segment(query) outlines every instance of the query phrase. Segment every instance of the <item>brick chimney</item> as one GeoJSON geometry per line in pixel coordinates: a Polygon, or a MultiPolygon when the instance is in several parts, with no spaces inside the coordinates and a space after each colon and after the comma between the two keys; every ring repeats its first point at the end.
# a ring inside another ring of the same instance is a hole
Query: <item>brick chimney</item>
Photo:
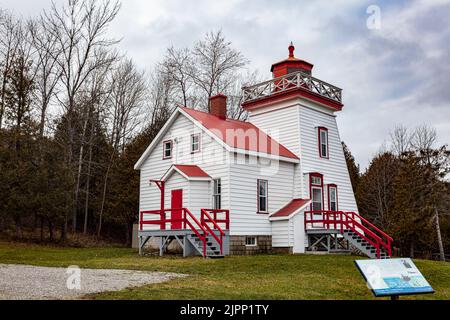
{"type": "Polygon", "coordinates": [[[210,98],[210,114],[217,116],[221,118],[226,119],[227,113],[227,96],[226,96],[222,94],[217,95],[210,98]]]}

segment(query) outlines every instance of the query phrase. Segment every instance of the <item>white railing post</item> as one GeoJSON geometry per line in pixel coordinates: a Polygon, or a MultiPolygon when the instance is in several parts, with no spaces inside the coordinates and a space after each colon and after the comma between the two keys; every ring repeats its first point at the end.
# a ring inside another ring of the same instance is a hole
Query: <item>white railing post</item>
{"type": "Polygon", "coordinates": [[[246,103],[261,98],[270,96],[276,93],[279,93],[294,88],[299,88],[305,85],[308,90],[338,102],[342,104],[342,89],[315,78],[309,74],[300,72],[290,74],[267,81],[261,83],[253,86],[242,88],[243,92],[243,102],[246,103]]]}

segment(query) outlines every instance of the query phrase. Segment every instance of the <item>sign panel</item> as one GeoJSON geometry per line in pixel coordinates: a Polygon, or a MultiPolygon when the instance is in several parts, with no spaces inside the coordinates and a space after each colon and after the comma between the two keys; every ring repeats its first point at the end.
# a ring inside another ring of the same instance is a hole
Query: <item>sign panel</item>
{"type": "Polygon", "coordinates": [[[401,258],[397,259],[360,260],[354,261],[357,267],[367,282],[369,287],[373,292],[375,296],[393,296],[413,294],[433,293],[434,291],[430,285],[415,265],[411,259],[407,258],[401,258]]]}

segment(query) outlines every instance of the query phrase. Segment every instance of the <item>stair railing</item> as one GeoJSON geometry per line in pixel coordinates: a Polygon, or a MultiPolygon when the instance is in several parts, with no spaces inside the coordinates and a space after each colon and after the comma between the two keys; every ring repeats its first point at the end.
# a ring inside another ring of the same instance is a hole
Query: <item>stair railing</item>
{"type": "Polygon", "coordinates": [[[314,223],[322,223],[324,229],[329,229],[332,225],[335,230],[339,230],[343,234],[345,228],[358,234],[363,239],[372,245],[376,250],[377,257],[381,258],[381,247],[385,248],[390,256],[392,252],[391,245],[393,239],[385,233],[362,217],[354,212],[332,211],[306,211],[304,221],[306,231],[309,223],[314,227],[314,223]],[[370,226],[373,230],[363,224],[364,223],[370,226]],[[320,215],[321,217],[314,217],[314,215],[320,215]],[[382,238],[387,239],[384,242],[382,238]],[[362,219],[359,222],[358,219],[362,219]]]}
{"type": "Polygon", "coordinates": [[[197,236],[203,243],[203,257],[206,257],[206,253],[207,249],[206,250],[208,232],[204,227],[198,220],[187,208],[183,208],[184,216],[184,225],[186,230],[186,226],[187,224],[190,228],[197,236]],[[203,230],[203,234],[200,233],[189,220],[188,217],[192,219],[202,232],[203,230]]]}
{"type": "MultiPolygon", "coordinates": [[[[379,259],[381,256],[381,249],[382,239],[377,235],[358,221],[354,219],[345,212],[338,212],[341,216],[341,220],[344,222],[341,224],[342,228],[345,226],[350,230],[356,233],[363,239],[372,245],[376,250],[376,254],[379,259]],[[345,220],[343,219],[345,216],[345,220]],[[359,231],[362,230],[363,232],[359,231]]],[[[343,231],[341,228],[341,234],[343,231]]]]}
{"type": "Polygon", "coordinates": [[[360,215],[354,212],[347,212],[347,214],[351,215],[354,220],[356,216],[363,224],[364,224],[369,228],[373,230],[377,233],[379,234],[382,239],[382,246],[388,251],[388,255],[392,257],[392,248],[393,238],[391,237],[376,226],[372,223],[360,215]]]}
{"type": "Polygon", "coordinates": [[[219,244],[220,248],[221,255],[223,255],[223,237],[225,236],[225,232],[222,229],[218,224],[218,223],[222,222],[226,223],[227,230],[229,227],[229,211],[227,210],[219,210],[205,209],[201,209],[201,223],[205,228],[213,237],[216,241],[219,244]],[[226,214],[226,219],[224,220],[217,220],[217,213],[219,213],[220,212],[225,212],[226,214]],[[211,228],[208,224],[208,223],[212,223],[215,230],[219,231],[220,237],[220,239],[217,235],[211,228]],[[209,215],[208,211],[213,212],[214,216],[214,219],[209,215]]]}
{"type": "Polygon", "coordinates": [[[202,241],[203,247],[203,257],[206,257],[206,251],[208,231],[205,228],[193,214],[186,208],[181,208],[175,209],[171,208],[173,209],[156,210],[140,211],[140,231],[143,231],[143,225],[159,225],[161,230],[163,225],[165,226],[166,223],[170,223],[181,222],[184,228],[185,229],[190,228],[198,238],[202,241]],[[176,219],[165,219],[165,213],[175,211],[179,211],[182,210],[182,218],[176,219]],[[161,219],[155,219],[145,220],[143,215],[159,215],[161,219]],[[194,222],[193,224],[191,220],[194,222]]]}

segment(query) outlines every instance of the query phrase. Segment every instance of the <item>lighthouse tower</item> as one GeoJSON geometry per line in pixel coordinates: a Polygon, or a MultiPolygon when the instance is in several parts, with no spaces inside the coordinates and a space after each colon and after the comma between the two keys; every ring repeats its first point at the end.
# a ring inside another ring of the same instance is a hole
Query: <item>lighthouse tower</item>
{"type": "MultiPolygon", "coordinates": [[[[336,121],[336,114],[343,109],[341,89],[324,81],[318,79],[313,76],[314,64],[295,57],[295,48],[292,42],[288,48],[289,55],[287,59],[274,63],[271,67],[272,79],[250,87],[243,88],[244,100],[242,107],[249,112],[249,121],[274,137],[283,145],[298,156],[300,160],[295,169],[294,184],[294,195],[296,199],[308,199],[312,200],[309,210],[317,211],[330,210],[335,211],[339,210],[357,212],[357,206],[353,192],[336,121]]],[[[307,247],[308,236],[304,235],[305,246],[298,244],[299,248],[307,247]]],[[[272,231],[278,222],[272,221],[272,231]]],[[[272,236],[276,238],[275,231],[272,236]]],[[[276,245],[276,240],[272,242],[276,245]]]]}

